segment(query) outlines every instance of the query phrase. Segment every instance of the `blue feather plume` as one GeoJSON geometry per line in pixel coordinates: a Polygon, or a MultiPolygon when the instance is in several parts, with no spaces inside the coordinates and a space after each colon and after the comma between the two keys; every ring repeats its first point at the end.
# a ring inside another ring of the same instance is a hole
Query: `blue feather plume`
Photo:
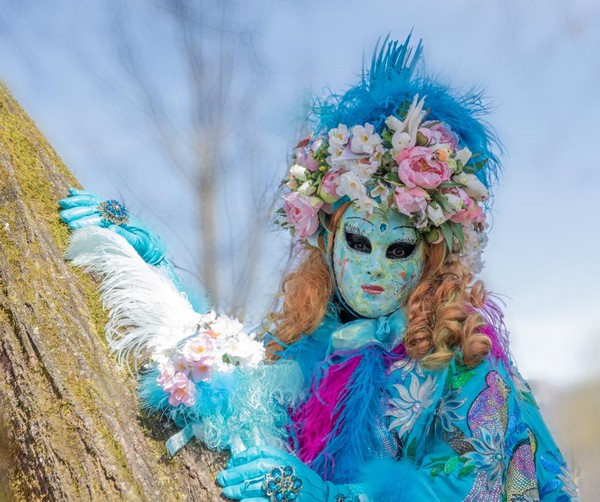
{"type": "Polygon", "coordinates": [[[502,148],[491,128],[482,119],[490,112],[481,90],[473,89],[463,92],[452,89],[437,79],[427,75],[423,68],[423,46],[421,40],[413,49],[410,34],[403,43],[385,38],[381,44],[377,44],[368,70],[364,68],[360,82],[342,94],[332,94],[326,98],[316,99],[312,108],[311,118],[317,134],[321,134],[341,123],[349,127],[370,123],[380,132],[384,127],[385,119],[392,114],[402,119],[415,94],[425,98],[425,108],[427,112],[427,120],[439,120],[444,122],[459,136],[461,145],[469,148],[474,155],[470,161],[480,166],[476,173],[479,179],[490,189],[497,181],[500,165],[497,152],[501,152],[502,148]]]}
{"type": "Polygon", "coordinates": [[[355,481],[361,466],[379,455],[395,455],[397,448],[395,441],[385,425],[383,408],[387,376],[386,354],[379,346],[369,346],[367,348],[341,355],[338,363],[349,360],[358,355],[362,358],[353,373],[342,402],[338,402],[333,413],[338,416],[335,427],[327,441],[324,449],[309,465],[324,478],[337,483],[349,483],[355,481]]]}

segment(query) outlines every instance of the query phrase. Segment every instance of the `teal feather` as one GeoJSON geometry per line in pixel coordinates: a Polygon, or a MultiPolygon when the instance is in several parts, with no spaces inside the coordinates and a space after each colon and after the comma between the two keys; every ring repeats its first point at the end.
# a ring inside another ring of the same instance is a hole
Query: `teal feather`
{"type": "Polygon", "coordinates": [[[439,120],[444,122],[459,136],[461,145],[469,148],[474,155],[471,164],[485,164],[475,173],[489,189],[496,183],[500,167],[498,155],[502,148],[494,133],[483,119],[489,112],[489,107],[481,90],[475,89],[459,92],[427,74],[423,67],[423,46],[421,40],[413,49],[410,34],[403,43],[385,38],[382,43],[376,45],[368,71],[364,66],[360,82],[342,94],[334,93],[327,97],[315,99],[311,112],[311,118],[316,134],[323,134],[342,123],[349,127],[371,123],[379,132],[384,128],[385,120],[389,115],[397,115],[401,120],[415,94],[425,98],[426,120],[439,120]]]}

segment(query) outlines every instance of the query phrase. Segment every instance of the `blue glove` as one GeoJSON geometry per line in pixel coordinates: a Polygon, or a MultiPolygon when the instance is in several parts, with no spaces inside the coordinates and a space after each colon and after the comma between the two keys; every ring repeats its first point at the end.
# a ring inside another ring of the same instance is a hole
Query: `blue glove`
{"type": "Polygon", "coordinates": [[[98,226],[108,228],[125,238],[145,261],[152,265],[158,265],[163,261],[165,253],[165,246],[158,237],[146,229],[142,223],[136,218],[128,215],[125,207],[115,201],[103,201],[90,192],[70,188],[68,197],[59,201],[59,205],[63,209],[60,213],[61,219],[73,230],[90,226],[98,226]]]}
{"type": "Polygon", "coordinates": [[[279,449],[269,446],[258,446],[249,449],[231,458],[227,469],[218,474],[217,481],[223,488],[223,495],[231,499],[240,500],[247,502],[290,500],[295,500],[299,502],[328,502],[353,501],[358,500],[358,495],[364,493],[359,485],[336,485],[325,481],[314,471],[295,456],[279,449]],[[301,485],[297,491],[292,489],[290,494],[284,499],[284,490],[276,486],[279,481],[287,479],[292,484],[301,485]]]}

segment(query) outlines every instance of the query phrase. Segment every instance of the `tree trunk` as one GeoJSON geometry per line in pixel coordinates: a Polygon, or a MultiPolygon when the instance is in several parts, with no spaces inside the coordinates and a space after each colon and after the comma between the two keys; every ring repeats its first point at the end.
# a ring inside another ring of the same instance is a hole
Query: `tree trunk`
{"type": "Polygon", "coordinates": [[[93,280],[63,261],[69,231],[58,218],[57,201],[67,195],[68,186],[78,186],[75,179],[4,86],[0,86],[0,500],[160,500],[218,500],[220,491],[213,482],[225,459],[193,444],[172,459],[167,458],[163,442],[174,431],[154,416],[146,417],[138,408],[135,378],[118,367],[108,352],[103,333],[105,318],[93,280]]]}

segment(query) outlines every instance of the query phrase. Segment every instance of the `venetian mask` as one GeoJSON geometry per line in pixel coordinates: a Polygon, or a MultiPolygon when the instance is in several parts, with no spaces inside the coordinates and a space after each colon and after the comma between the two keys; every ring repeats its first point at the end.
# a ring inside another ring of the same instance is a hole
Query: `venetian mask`
{"type": "Polygon", "coordinates": [[[350,205],[343,215],[335,231],[333,249],[333,267],[337,291],[340,298],[348,308],[360,317],[375,318],[388,315],[397,310],[420,278],[424,260],[424,244],[416,230],[407,217],[392,209],[376,209],[370,214],[359,209],[354,205],[350,205]]]}

